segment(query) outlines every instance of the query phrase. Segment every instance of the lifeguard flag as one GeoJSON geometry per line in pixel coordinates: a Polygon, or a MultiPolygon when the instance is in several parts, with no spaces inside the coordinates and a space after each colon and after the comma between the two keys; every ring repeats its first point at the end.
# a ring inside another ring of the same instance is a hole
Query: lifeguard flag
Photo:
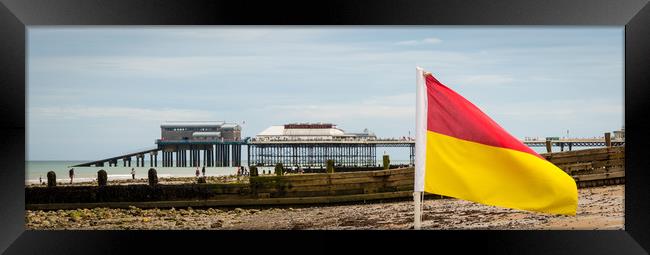
{"type": "Polygon", "coordinates": [[[577,187],[573,178],[538,154],[511,135],[473,104],[440,82],[429,73],[425,73],[421,68],[417,68],[416,131],[415,182],[415,190],[462,199],[489,205],[555,214],[575,215],[577,208],[577,187]]]}

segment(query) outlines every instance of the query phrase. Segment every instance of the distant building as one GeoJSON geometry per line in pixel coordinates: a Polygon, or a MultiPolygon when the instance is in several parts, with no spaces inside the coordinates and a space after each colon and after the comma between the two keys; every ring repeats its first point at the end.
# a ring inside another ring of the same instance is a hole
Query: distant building
{"type": "Polygon", "coordinates": [[[292,123],[290,124],[271,126],[256,135],[256,140],[339,140],[352,139],[357,140],[361,139],[372,140],[376,139],[375,134],[366,129],[360,133],[347,133],[343,130],[330,123],[292,123]]]}
{"type": "Polygon", "coordinates": [[[223,121],[185,121],[183,122],[167,122],[161,125],[161,140],[200,140],[223,141],[237,141],[241,140],[241,128],[238,124],[232,123],[227,123],[223,121]]]}
{"type": "Polygon", "coordinates": [[[625,139],[625,132],[624,128],[621,128],[621,130],[613,131],[614,139],[625,139]]]}

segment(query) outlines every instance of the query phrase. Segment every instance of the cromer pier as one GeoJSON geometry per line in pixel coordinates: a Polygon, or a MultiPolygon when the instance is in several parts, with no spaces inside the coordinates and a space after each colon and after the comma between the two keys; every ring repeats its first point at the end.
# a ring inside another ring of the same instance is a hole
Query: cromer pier
{"type": "MultiPolygon", "coordinates": [[[[324,168],[327,160],[333,160],[338,167],[376,167],[378,148],[400,147],[408,150],[410,164],[414,164],[415,141],[412,137],[390,138],[379,138],[367,129],[360,133],[348,133],[330,123],[294,123],[269,127],[252,138],[241,138],[241,125],[219,121],[198,121],[196,122],[168,122],[161,125],[161,138],[155,141],[155,147],[112,157],[78,164],[72,167],[99,166],[131,166],[134,158],[136,167],[145,167],[145,158],[149,157],[149,167],[190,167],[217,167],[242,166],[242,151],[246,148],[248,166],[273,166],[279,163],[289,166],[324,168]]],[[[560,147],[560,151],[571,150],[575,147],[604,147],[624,145],[624,133],[614,131],[616,137],[611,137],[610,133],[605,133],[603,138],[566,138],[526,139],[521,142],[530,147],[545,147],[549,153],[552,147],[560,147]]]]}

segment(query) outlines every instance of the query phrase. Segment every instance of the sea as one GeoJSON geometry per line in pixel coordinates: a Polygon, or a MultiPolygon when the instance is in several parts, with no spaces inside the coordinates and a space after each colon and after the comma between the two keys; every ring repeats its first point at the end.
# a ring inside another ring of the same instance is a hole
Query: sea
{"type": "MultiPolygon", "coordinates": [[[[145,161],[145,167],[135,167],[133,161],[131,167],[123,167],[121,161],[118,161],[118,166],[112,167],[71,167],[89,161],[26,161],[25,184],[37,184],[41,182],[47,182],[47,172],[54,171],[56,175],[57,182],[70,182],[69,173],[70,168],[74,168],[74,177],[73,182],[86,182],[96,180],[98,171],[104,169],[107,173],[108,180],[132,179],[131,172],[132,167],[136,173],[136,178],[148,178],[148,171],[151,167],[149,161],[145,161]]],[[[152,167],[156,169],[158,177],[190,177],[195,176],[196,167],[160,167],[161,162],[158,162],[158,167],[152,167]]],[[[225,176],[237,174],[237,167],[206,167],[206,176],[225,176]]],[[[409,160],[391,160],[391,164],[409,164],[409,160]]],[[[274,167],[258,167],[258,171],[271,171],[274,167]]],[[[246,160],[242,160],[242,166],[248,166],[246,160]]],[[[376,165],[381,165],[382,161],[378,161],[376,165]]]]}
{"type": "MultiPolygon", "coordinates": [[[[65,161],[26,161],[25,180],[25,184],[36,184],[47,181],[47,172],[54,171],[58,182],[70,182],[68,172],[70,168],[74,168],[75,175],[74,182],[83,182],[92,181],[97,178],[97,171],[103,169],[107,172],[108,180],[112,180],[127,179],[131,178],[131,168],[135,169],[136,173],[136,178],[147,178],[148,169],[151,168],[149,161],[145,161],[145,167],[135,167],[135,162],[132,162],[132,167],[123,167],[119,161],[117,167],[73,167],[71,166],[91,161],[65,161]]],[[[196,167],[160,167],[161,162],[158,162],[158,167],[154,167],[157,171],[158,177],[188,177],[195,176],[196,167]]],[[[237,167],[206,167],[206,176],[225,176],[237,174],[237,167]]],[[[395,160],[391,158],[391,164],[398,164],[408,165],[410,160],[399,159],[395,160]]],[[[531,148],[538,153],[546,153],[546,148],[536,147],[531,148]]],[[[274,167],[259,167],[258,171],[271,171],[274,167]]],[[[574,147],[573,150],[589,149],[599,147],[574,147]]],[[[382,165],[382,159],[378,156],[377,163],[378,166],[382,165]]],[[[560,147],[553,147],[551,151],[560,152],[560,147]]],[[[242,165],[247,166],[246,160],[242,160],[242,165]]]]}

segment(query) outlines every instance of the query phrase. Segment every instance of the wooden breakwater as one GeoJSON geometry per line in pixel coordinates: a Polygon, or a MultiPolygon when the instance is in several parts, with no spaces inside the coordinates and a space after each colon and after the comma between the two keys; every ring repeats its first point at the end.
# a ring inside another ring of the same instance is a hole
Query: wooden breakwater
{"type": "Polygon", "coordinates": [[[545,158],[573,177],[580,188],[585,187],[618,184],[623,184],[625,181],[625,146],[618,146],[616,147],[610,147],[591,149],[572,151],[553,153],[542,154],[545,158]]]}
{"type": "Polygon", "coordinates": [[[334,173],[250,177],[250,184],[201,184],[111,185],[102,187],[92,186],[30,187],[26,187],[26,208],[31,210],[44,209],[61,209],[107,207],[125,208],[129,206],[144,208],[224,206],[303,204],[321,204],[407,197],[411,195],[413,186],[414,172],[412,168],[358,172],[334,173]]]}
{"type": "Polygon", "coordinates": [[[320,174],[298,175],[259,177],[252,177],[250,180],[250,186],[253,196],[261,198],[300,197],[329,196],[381,193],[413,190],[414,174],[413,168],[402,168],[404,169],[383,170],[360,172],[330,173],[320,174]]]}
{"type": "MultiPolygon", "coordinates": [[[[228,206],[248,206],[302,204],[320,204],[402,198],[411,198],[414,180],[414,168],[395,169],[357,172],[305,174],[298,175],[250,177],[250,184],[179,184],[135,185],[83,186],[41,187],[26,187],[26,208],[31,210],[42,209],[61,209],[107,207],[125,208],[131,206],[146,208],[228,206]]],[[[585,187],[624,183],[624,147],[604,148],[544,154],[543,156],[575,178],[579,187],[585,187]]]]}

